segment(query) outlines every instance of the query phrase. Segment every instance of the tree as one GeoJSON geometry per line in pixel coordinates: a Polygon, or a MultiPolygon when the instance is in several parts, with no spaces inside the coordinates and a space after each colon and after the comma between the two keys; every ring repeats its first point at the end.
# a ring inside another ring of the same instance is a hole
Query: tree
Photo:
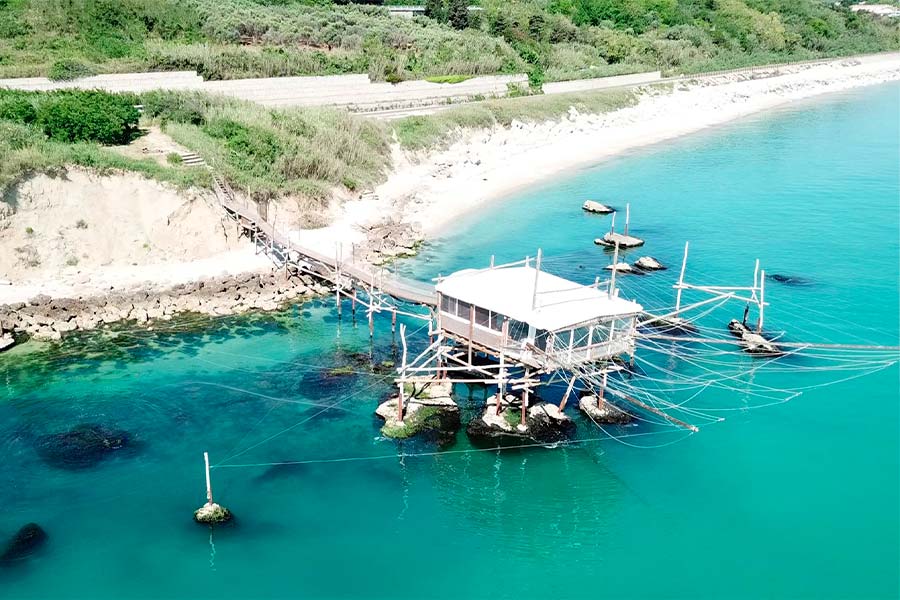
{"type": "Polygon", "coordinates": [[[426,0],[424,12],[427,17],[436,21],[444,22],[446,18],[444,0],[426,0]]]}
{"type": "Polygon", "coordinates": [[[448,19],[452,27],[459,30],[466,29],[469,25],[469,17],[468,0],[450,0],[449,2],[448,19]]]}

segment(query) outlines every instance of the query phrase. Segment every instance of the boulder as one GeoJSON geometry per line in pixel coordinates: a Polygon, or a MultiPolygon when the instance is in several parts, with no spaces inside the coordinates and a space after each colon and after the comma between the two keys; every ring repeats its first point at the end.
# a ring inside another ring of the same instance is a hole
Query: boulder
{"type": "Polygon", "coordinates": [[[78,470],[92,467],[114,452],[121,450],[129,444],[130,434],[126,431],[110,429],[98,424],[81,424],[68,431],[44,436],[38,438],[36,449],[41,458],[49,465],[57,468],[69,470],[78,470]]]}
{"type": "Polygon", "coordinates": [[[536,443],[552,443],[568,439],[575,433],[575,424],[555,405],[540,401],[527,409],[525,426],[521,425],[521,411],[519,407],[519,399],[508,394],[502,403],[499,415],[496,410],[496,395],[489,397],[485,411],[482,415],[471,420],[467,425],[466,432],[473,444],[480,448],[518,446],[536,443]]]}
{"type": "Polygon", "coordinates": [[[625,262],[617,262],[619,263],[609,265],[605,267],[604,266],[605,270],[613,271],[614,270],[618,273],[640,273],[636,269],[629,264],[625,262]]]}
{"type": "Polygon", "coordinates": [[[34,523],[28,523],[19,529],[17,533],[8,541],[0,555],[0,564],[7,564],[25,559],[36,553],[46,542],[48,537],[45,531],[38,525],[34,523]]]}
{"type": "Polygon", "coordinates": [[[761,356],[778,356],[784,354],[780,348],[760,334],[753,331],[748,327],[739,321],[733,319],[728,324],[728,331],[735,337],[739,339],[743,350],[750,354],[761,356]]]}
{"type": "Polygon", "coordinates": [[[766,278],[773,281],[791,286],[805,286],[812,285],[812,281],[798,276],[775,273],[767,273],[766,278]]]}
{"type": "Polygon", "coordinates": [[[208,503],[194,511],[194,520],[198,523],[212,525],[224,523],[230,521],[233,517],[232,513],[226,508],[216,503],[208,503]]]}
{"type": "Polygon", "coordinates": [[[452,442],[461,426],[460,410],[451,397],[452,385],[449,381],[432,381],[407,385],[405,390],[404,409],[404,417],[402,421],[398,418],[398,396],[394,396],[379,405],[375,412],[378,417],[384,419],[385,423],[381,430],[383,436],[398,439],[404,439],[423,434],[432,435],[441,445],[452,442]]]}
{"type": "Polygon", "coordinates": [[[583,412],[593,421],[598,424],[627,424],[633,421],[633,417],[620,409],[605,401],[598,402],[598,397],[593,395],[585,395],[579,399],[579,409],[583,412]]]}
{"type": "Polygon", "coordinates": [[[582,209],[587,212],[599,214],[609,214],[616,211],[612,208],[599,202],[592,200],[587,200],[582,204],[582,209]]]}
{"type": "Polygon", "coordinates": [[[631,236],[612,232],[608,232],[601,238],[594,239],[595,244],[611,248],[615,247],[617,244],[621,249],[637,247],[644,245],[644,240],[631,236]]]}
{"type": "Polygon", "coordinates": [[[641,270],[648,271],[665,270],[666,268],[656,259],[650,256],[642,256],[634,263],[634,267],[641,270]]]}

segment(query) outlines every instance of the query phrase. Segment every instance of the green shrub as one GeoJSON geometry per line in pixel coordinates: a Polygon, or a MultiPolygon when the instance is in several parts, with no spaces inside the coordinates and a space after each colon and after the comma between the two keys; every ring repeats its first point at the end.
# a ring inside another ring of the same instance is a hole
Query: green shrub
{"type": "Polygon", "coordinates": [[[55,81],[68,81],[96,74],[94,70],[85,64],[72,60],[61,60],[53,63],[48,73],[48,78],[55,81]]]}
{"type": "Polygon", "coordinates": [[[172,153],[168,153],[166,159],[169,164],[174,165],[181,165],[183,161],[181,155],[175,152],[170,152],[172,153]]]}
{"type": "Polygon", "coordinates": [[[65,91],[52,94],[38,106],[36,123],[49,138],[65,142],[93,141],[108,145],[128,143],[137,129],[139,114],[135,106],[135,97],[128,95],[115,95],[98,91],[65,91]]]}
{"type": "Polygon", "coordinates": [[[23,97],[11,97],[5,100],[0,99],[0,119],[12,121],[25,124],[31,124],[37,119],[37,112],[32,102],[23,97]]]}

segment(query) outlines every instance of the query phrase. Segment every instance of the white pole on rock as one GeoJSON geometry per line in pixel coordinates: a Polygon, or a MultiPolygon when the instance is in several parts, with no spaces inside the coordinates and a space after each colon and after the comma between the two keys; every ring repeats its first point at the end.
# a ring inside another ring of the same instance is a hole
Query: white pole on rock
{"type": "Polygon", "coordinates": [[[207,504],[209,505],[213,504],[213,498],[211,486],[210,465],[209,463],[208,452],[204,452],[205,470],[206,481],[207,499],[207,504]]]}
{"type": "Polygon", "coordinates": [[[677,287],[675,311],[674,316],[678,318],[678,313],[680,309],[683,282],[686,268],[686,264],[688,256],[689,242],[685,242],[685,246],[683,260],[677,287]]]}
{"type": "Polygon", "coordinates": [[[757,325],[757,333],[761,333],[763,327],[764,319],[764,308],[765,304],[764,297],[764,292],[765,270],[760,271],[760,280],[759,284],[760,286],[759,309],[759,317],[757,325]]]}
{"type": "Polygon", "coordinates": [[[624,235],[628,236],[629,232],[630,214],[630,204],[626,202],[626,218],[624,231],[624,235]]]}
{"type": "Polygon", "coordinates": [[[615,232],[615,223],[616,213],[615,210],[612,214],[610,232],[611,234],[615,232]]]}

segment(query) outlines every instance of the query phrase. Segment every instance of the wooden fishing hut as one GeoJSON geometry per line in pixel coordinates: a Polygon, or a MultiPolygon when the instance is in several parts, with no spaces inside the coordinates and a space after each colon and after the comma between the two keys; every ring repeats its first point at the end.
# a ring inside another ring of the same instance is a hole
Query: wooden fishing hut
{"type": "Polygon", "coordinates": [[[412,362],[401,367],[398,383],[433,377],[459,383],[483,383],[499,385],[499,398],[503,398],[507,388],[522,392],[523,424],[530,394],[541,382],[540,376],[561,370],[573,372],[597,363],[597,373],[615,357],[632,357],[635,349],[637,319],[644,311],[640,304],[620,297],[615,286],[615,272],[608,282],[585,285],[542,271],[540,251],[532,267],[532,259],[481,269],[465,269],[437,279],[435,288],[437,303],[432,333],[438,340],[412,362]]]}

